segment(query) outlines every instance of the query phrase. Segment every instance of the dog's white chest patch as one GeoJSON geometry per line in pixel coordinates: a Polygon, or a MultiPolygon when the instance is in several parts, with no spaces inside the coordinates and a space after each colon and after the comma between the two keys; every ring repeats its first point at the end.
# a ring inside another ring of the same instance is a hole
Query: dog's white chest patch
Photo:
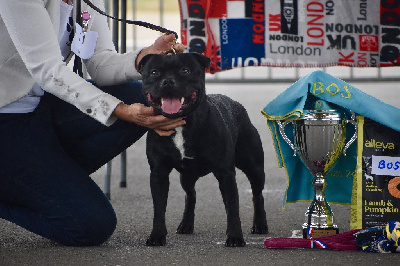
{"type": "Polygon", "coordinates": [[[185,141],[183,135],[183,127],[177,127],[175,130],[176,132],[174,136],[173,137],[173,141],[176,147],[179,151],[182,159],[193,159],[193,157],[189,157],[185,155],[185,150],[184,145],[185,141]]]}

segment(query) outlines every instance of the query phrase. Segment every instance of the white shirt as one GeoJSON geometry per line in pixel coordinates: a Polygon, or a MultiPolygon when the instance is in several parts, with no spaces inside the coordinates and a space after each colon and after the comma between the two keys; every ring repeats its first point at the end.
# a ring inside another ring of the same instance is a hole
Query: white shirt
{"type": "MultiPolygon", "coordinates": [[[[73,38],[73,34],[72,15],[73,6],[66,3],[60,0],[60,21],[59,42],[61,53],[65,60],[71,51],[71,43],[73,38]]],[[[28,95],[12,103],[7,105],[0,109],[0,113],[29,113],[34,111],[39,104],[41,98],[44,94],[44,91],[36,82],[32,89],[28,94],[28,95]]]]}
{"type": "MultiPolygon", "coordinates": [[[[102,91],[92,84],[81,78],[69,68],[61,55],[58,40],[60,25],[60,1],[52,0],[0,0],[0,108],[16,101],[26,96],[37,83],[47,92],[73,105],[91,117],[106,125],[112,124],[116,119],[112,114],[115,108],[122,101],[115,97],[102,91]]],[[[83,61],[92,80],[100,86],[107,86],[119,84],[141,79],[141,75],[137,71],[135,67],[135,61],[140,50],[122,54],[116,52],[111,36],[106,17],[99,14],[86,4],[82,2],[82,10],[88,11],[91,16],[88,26],[88,31],[97,32],[98,36],[93,56],[89,59],[83,61]]],[[[91,0],[95,5],[104,10],[103,0],[91,0]]],[[[73,19],[78,15],[74,9],[73,19]]],[[[67,62],[71,59],[70,55],[67,62]]]]}

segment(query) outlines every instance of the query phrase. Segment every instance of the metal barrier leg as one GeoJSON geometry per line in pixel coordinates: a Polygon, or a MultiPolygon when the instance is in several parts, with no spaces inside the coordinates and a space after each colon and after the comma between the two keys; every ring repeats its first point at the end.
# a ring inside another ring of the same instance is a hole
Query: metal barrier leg
{"type": "Polygon", "coordinates": [[[110,199],[111,199],[110,190],[110,181],[111,175],[112,161],[109,161],[106,165],[105,183],[104,188],[104,192],[107,198],[110,199]]]}
{"type": "Polygon", "coordinates": [[[126,161],[126,150],[125,150],[120,154],[121,158],[121,174],[120,187],[127,187],[126,176],[126,166],[127,168],[126,161]]]}
{"type": "MultiPolygon", "coordinates": [[[[116,20],[112,20],[112,36],[113,42],[117,51],[122,53],[126,53],[126,25],[124,24],[121,25],[121,50],[119,44],[119,22],[116,20]]],[[[112,161],[109,161],[106,165],[105,184],[104,194],[110,199],[110,195],[111,169],[112,161]]],[[[126,187],[126,149],[121,154],[121,176],[120,187],[126,187]]],[[[114,17],[119,17],[120,1],[118,0],[112,0],[112,11],[114,17]]],[[[127,0],[121,0],[121,18],[126,19],[127,0]]],[[[110,6],[110,0],[105,0],[106,10],[109,10],[110,6]]]]}

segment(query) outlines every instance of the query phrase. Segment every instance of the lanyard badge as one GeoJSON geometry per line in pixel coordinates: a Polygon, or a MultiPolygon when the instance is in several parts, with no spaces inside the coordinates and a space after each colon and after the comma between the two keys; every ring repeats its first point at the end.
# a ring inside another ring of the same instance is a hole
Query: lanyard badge
{"type": "Polygon", "coordinates": [[[89,20],[92,18],[88,11],[83,11],[81,14],[82,26],[76,23],[76,30],[74,39],[71,46],[72,51],[82,59],[90,59],[93,55],[95,50],[98,37],[98,32],[90,31],[88,29],[89,20]]]}
{"type": "Polygon", "coordinates": [[[81,14],[82,21],[83,31],[86,32],[87,32],[88,28],[89,21],[91,18],[91,16],[88,11],[83,11],[81,14]]]}

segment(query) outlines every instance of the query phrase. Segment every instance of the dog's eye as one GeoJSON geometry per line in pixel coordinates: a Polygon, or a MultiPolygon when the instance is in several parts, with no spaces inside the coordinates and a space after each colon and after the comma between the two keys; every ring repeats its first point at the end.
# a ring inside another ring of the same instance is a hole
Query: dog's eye
{"type": "Polygon", "coordinates": [[[160,72],[156,69],[152,69],[150,72],[150,75],[155,76],[159,76],[160,72]]]}
{"type": "Polygon", "coordinates": [[[190,74],[190,69],[186,68],[182,68],[181,70],[181,74],[183,75],[187,75],[190,74]]]}

